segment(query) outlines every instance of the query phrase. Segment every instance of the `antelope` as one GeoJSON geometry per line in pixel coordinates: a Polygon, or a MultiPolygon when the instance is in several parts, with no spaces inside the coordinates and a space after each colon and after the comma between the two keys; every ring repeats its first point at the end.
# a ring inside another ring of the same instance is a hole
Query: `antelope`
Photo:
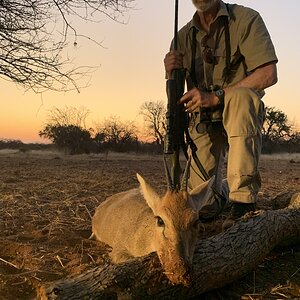
{"type": "Polygon", "coordinates": [[[211,187],[214,181],[214,177],[200,185],[195,189],[188,193],[187,188],[187,183],[190,164],[190,159],[182,176],[181,189],[173,187],[169,171],[167,169],[168,189],[164,196],[160,197],[156,192],[145,180],[141,175],[137,174],[140,187],[116,194],[109,197],[98,206],[92,220],[92,229],[94,237],[112,247],[110,254],[111,260],[115,263],[120,263],[136,257],[144,256],[152,252],[156,252],[166,275],[173,284],[178,284],[189,285],[191,278],[192,261],[197,239],[200,222],[199,217],[199,211],[204,204],[207,198],[212,195],[211,187]]]}

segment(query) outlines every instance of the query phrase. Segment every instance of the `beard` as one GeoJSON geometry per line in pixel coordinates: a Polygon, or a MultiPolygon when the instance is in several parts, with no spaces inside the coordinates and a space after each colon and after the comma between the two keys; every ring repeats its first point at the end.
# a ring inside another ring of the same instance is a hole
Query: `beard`
{"type": "Polygon", "coordinates": [[[201,12],[204,12],[210,9],[214,4],[218,2],[218,0],[192,0],[193,3],[197,10],[201,12]]]}

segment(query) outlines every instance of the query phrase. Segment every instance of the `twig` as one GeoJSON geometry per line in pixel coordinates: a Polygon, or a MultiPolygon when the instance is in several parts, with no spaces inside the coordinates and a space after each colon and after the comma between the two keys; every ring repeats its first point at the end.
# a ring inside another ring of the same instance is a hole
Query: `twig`
{"type": "Polygon", "coordinates": [[[300,270],[300,266],[290,277],[290,279],[296,275],[300,270]]]}
{"type": "Polygon", "coordinates": [[[11,274],[5,274],[6,277],[18,277],[28,275],[34,273],[36,273],[36,271],[33,271],[29,270],[21,273],[11,274]]]}
{"type": "Polygon", "coordinates": [[[87,255],[91,258],[92,262],[96,265],[96,263],[91,254],[88,253],[87,255]]]}
{"type": "Polygon", "coordinates": [[[279,291],[283,291],[289,288],[289,286],[284,286],[279,284],[279,285],[276,286],[271,289],[271,294],[274,295],[278,295],[287,299],[288,299],[288,296],[287,296],[281,292],[279,291]]]}
{"type": "Polygon", "coordinates": [[[1,258],[0,257],[0,261],[1,261],[17,269],[18,270],[20,270],[16,265],[1,258]]]}
{"type": "Polygon", "coordinates": [[[87,205],[83,205],[85,208],[91,220],[92,220],[92,217],[87,207],[85,206],[87,205]]]}
{"type": "Polygon", "coordinates": [[[59,256],[57,255],[55,256],[56,258],[59,262],[64,269],[65,267],[62,262],[59,256]]]}
{"type": "Polygon", "coordinates": [[[36,276],[34,276],[32,277],[40,282],[42,281],[42,279],[36,276]]]}
{"type": "Polygon", "coordinates": [[[84,250],[83,239],[81,242],[81,251],[80,264],[81,264],[83,258],[83,254],[84,250]]]}

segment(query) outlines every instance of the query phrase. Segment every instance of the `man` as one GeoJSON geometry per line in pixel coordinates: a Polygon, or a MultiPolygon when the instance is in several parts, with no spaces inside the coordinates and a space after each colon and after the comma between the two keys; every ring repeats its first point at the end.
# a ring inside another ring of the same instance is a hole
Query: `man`
{"type": "MultiPolygon", "coordinates": [[[[277,82],[276,55],[270,36],[259,13],[249,8],[234,4],[226,4],[220,0],[192,0],[197,10],[191,21],[178,32],[178,51],[170,51],[165,57],[164,61],[167,78],[171,78],[173,69],[183,69],[188,90],[179,101],[184,104],[186,110],[190,116],[189,132],[197,148],[197,155],[209,176],[216,176],[215,189],[221,193],[221,172],[226,152],[228,149],[227,177],[229,188],[229,198],[232,203],[231,211],[223,225],[224,229],[230,227],[235,221],[246,213],[255,210],[255,205],[261,184],[258,168],[258,163],[261,150],[261,130],[264,118],[264,106],[261,98],[264,94],[264,90],[277,82]]],[[[189,185],[191,189],[199,185],[203,180],[195,161],[192,161],[189,185]]]]}

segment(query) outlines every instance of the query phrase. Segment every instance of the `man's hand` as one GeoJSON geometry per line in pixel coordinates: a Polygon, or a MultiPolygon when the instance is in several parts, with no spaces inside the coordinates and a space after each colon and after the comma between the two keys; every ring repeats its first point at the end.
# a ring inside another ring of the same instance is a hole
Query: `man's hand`
{"type": "Polygon", "coordinates": [[[215,106],[219,104],[219,100],[217,96],[214,93],[210,92],[204,92],[200,90],[197,88],[193,88],[182,96],[183,97],[179,100],[179,104],[184,104],[186,111],[191,112],[189,113],[193,112],[200,107],[210,107],[215,106]]]}
{"type": "Polygon", "coordinates": [[[165,70],[167,75],[167,78],[170,79],[172,75],[172,71],[175,69],[182,69],[183,67],[183,55],[178,51],[169,51],[171,52],[167,53],[164,59],[165,70]]]}

